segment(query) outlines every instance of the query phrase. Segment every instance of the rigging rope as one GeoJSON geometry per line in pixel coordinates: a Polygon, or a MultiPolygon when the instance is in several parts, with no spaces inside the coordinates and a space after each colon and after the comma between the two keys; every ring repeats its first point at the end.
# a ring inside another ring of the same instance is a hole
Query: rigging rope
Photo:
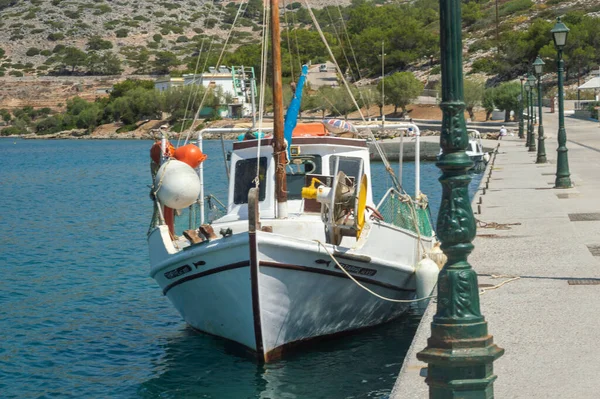
{"type": "MultiPolygon", "coordinates": [[[[231,27],[227,35],[220,54],[219,55],[216,66],[218,67],[221,63],[228,43],[231,37],[234,28],[238,19],[241,14],[242,7],[247,4],[247,0],[243,0],[240,4],[233,22],[231,27]]],[[[207,95],[210,90],[205,90],[205,91],[197,112],[195,112],[194,119],[192,125],[193,127],[198,119],[198,116],[203,106],[206,99],[207,95]]],[[[187,134],[184,143],[186,145],[192,132],[191,126],[190,128],[187,134]]],[[[216,75],[216,71],[212,76],[214,77],[216,75]]]]}
{"type": "MultiPolygon", "coordinates": [[[[259,107],[259,111],[258,130],[263,128],[264,105],[266,85],[267,56],[268,50],[268,44],[270,21],[269,14],[270,16],[270,3],[267,2],[264,6],[263,19],[263,29],[262,31],[263,35],[261,45],[262,45],[261,52],[261,69],[260,84],[259,107]]],[[[256,175],[254,180],[255,188],[259,189],[260,183],[260,152],[261,148],[262,132],[259,131],[257,135],[257,153],[256,157],[257,161],[256,168],[256,175]]]]}
{"type": "Polygon", "coordinates": [[[288,48],[288,52],[290,56],[290,64],[292,80],[293,80],[294,76],[293,57],[293,55],[291,51],[290,38],[290,34],[289,23],[287,17],[287,7],[286,0],[283,0],[284,10],[284,16],[286,28],[286,36],[288,48]]]}
{"type": "Polygon", "coordinates": [[[327,253],[337,266],[355,283],[361,288],[373,295],[383,300],[391,302],[400,303],[413,303],[434,298],[436,298],[436,295],[426,296],[428,297],[419,298],[411,300],[405,300],[389,298],[378,294],[362,284],[353,277],[337,260],[334,256],[329,250],[322,242],[318,240],[313,240],[325,249],[327,253]]]}
{"type": "MultiPolygon", "coordinates": [[[[207,54],[202,70],[205,71],[208,63],[210,53],[211,53],[213,45],[215,41],[216,35],[212,35],[207,54]]],[[[198,66],[200,62],[201,57],[205,39],[203,38],[200,52],[199,52],[195,68],[194,75],[194,80],[198,70],[198,66]]],[[[182,124],[182,129],[178,137],[177,146],[179,146],[181,140],[181,136],[185,128],[185,121],[187,118],[187,105],[184,114],[184,124],[182,124]]],[[[194,91],[194,95],[192,105],[194,105],[196,101],[198,94],[200,90],[200,85],[198,90],[194,91]]],[[[215,10],[215,0],[211,0],[209,11],[211,12],[215,10]]],[[[189,128],[190,132],[193,127],[195,123],[195,119],[193,119],[192,123],[189,128]]],[[[219,14],[218,19],[219,25],[220,25],[222,14],[219,14]]],[[[192,81],[192,86],[194,83],[192,81]]]]}
{"type": "MultiPolygon", "coordinates": [[[[336,69],[340,74],[341,79],[361,117],[362,121],[366,121],[365,117],[357,103],[344,76],[330,47],[325,38],[322,30],[313,12],[308,0],[304,0],[305,4],[313,22],[328,52],[336,67],[336,69]]],[[[370,128],[366,129],[366,130],[373,144],[382,160],[387,171],[390,175],[395,186],[399,191],[403,191],[401,186],[383,151],[377,142],[370,128]]]]}
{"type": "MultiPolygon", "coordinates": [[[[339,1],[336,0],[336,3],[342,24],[343,30],[347,39],[347,42],[349,46],[352,53],[353,60],[354,60],[358,75],[359,76],[359,80],[362,80],[362,77],[355,53],[349,36],[348,33],[346,25],[342,14],[341,9],[339,2],[339,1]]],[[[363,102],[364,104],[364,100],[363,98],[363,102]]]]}

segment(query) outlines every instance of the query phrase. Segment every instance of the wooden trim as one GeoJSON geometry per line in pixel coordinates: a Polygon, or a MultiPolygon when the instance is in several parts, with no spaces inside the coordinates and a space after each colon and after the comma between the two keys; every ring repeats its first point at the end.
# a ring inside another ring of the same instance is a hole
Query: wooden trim
{"type": "MultiPolygon", "coordinates": [[[[284,269],[294,270],[307,272],[320,274],[349,279],[347,275],[341,271],[339,272],[331,270],[297,265],[287,264],[277,262],[265,261],[260,261],[261,266],[284,269]]],[[[415,289],[408,289],[397,286],[361,276],[352,275],[358,281],[366,283],[401,292],[415,292],[415,289]]]]}
{"type": "MultiPolygon", "coordinates": [[[[366,148],[367,146],[366,140],[360,139],[351,139],[332,136],[318,136],[314,137],[296,137],[292,139],[294,145],[310,144],[314,145],[319,144],[326,144],[366,148]]],[[[249,148],[253,148],[257,146],[258,140],[246,140],[248,141],[234,142],[233,145],[233,150],[236,150],[249,148]]],[[[273,141],[272,137],[267,139],[261,139],[261,146],[272,146],[273,141]]]]}
{"type": "Polygon", "coordinates": [[[250,262],[250,279],[251,285],[252,305],[255,339],[256,351],[261,357],[264,352],[263,346],[261,318],[260,309],[258,276],[259,278],[259,265],[257,251],[256,232],[249,232],[250,262]]]}
{"type": "Polygon", "coordinates": [[[174,287],[183,283],[189,281],[209,275],[219,273],[225,271],[249,266],[250,264],[248,260],[238,262],[231,264],[218,267],[199,273],[187,276],[180,279],[166,286],[163,290],[163,295],[166,295],[168,291],[174,287]]]}

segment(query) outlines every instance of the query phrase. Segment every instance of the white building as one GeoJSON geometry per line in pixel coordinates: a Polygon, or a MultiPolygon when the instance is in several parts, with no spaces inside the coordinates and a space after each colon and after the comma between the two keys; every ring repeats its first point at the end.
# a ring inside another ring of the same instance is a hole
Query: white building
{"type": "Polygon", "coordinates": [[[256,97],[256,91],[254,69],[251,67],[240,67],[234,66],[230,67],[220,66],[219,68],[213,67],[209,67],[209,71],[201,74],[185,74],[180,78],[160,78],[155,81],[155,88],[161,91],[173,87],[195,84],[201,84],[207,88],[215,88],[220,87],[225,95],[231,96],[231,100],[226,103],[227,111],[221,111],[221,117],[244,117],[251,116],[253,111],[253,105],[252,96],[256,97]]]}
{"type": "Polygon", "coordinates": [[[179,77],[173,77],[167,76],[165,77],[161,77],[156,79],[154,85],[156,90],[163,91],[167,90],[174,87],[180,87],[184,85],[184,79],[179,77]]]}

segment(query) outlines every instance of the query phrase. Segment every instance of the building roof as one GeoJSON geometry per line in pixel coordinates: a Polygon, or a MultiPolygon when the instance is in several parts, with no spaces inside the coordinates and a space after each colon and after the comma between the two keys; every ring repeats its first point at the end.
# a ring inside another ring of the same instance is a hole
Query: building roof
{"type": "Polygon", "coordinates": [[[578,87],[578,89],[596,89],[600,88],[600,77],[596,77],[591,79],[584,84],[578,87]]]}

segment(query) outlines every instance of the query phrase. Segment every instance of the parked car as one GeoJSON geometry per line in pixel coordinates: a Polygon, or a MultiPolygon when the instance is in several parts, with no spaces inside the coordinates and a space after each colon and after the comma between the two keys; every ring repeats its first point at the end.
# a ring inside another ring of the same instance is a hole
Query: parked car
{"type": "Polygon", "coordinates": [[[319,72],[327,72],[328,68],[327,69],[327,64],[321,64],[319,68],[319,72]]]}

